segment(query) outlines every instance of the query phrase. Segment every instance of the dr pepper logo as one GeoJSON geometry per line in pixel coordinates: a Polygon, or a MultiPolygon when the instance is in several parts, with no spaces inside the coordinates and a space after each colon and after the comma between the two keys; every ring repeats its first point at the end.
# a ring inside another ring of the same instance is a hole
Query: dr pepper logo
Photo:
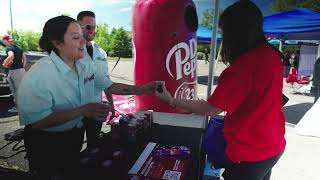
{"type": "Polygon", "coordinates": [[[166,68],[171,77],[175,78],[177,80],[182,79],[183,76],[191,76],[193,79],[196,74],[196,50],[197,46],[196,39],[193,38],[189,40],[189,45],[185,42],[181,42],[171,48],[171,49],[167,55],[166,60],[166,68]],[[171,60],[175,60],[176,77],[172,74],[170,67],[170,62],[171,60]]]}

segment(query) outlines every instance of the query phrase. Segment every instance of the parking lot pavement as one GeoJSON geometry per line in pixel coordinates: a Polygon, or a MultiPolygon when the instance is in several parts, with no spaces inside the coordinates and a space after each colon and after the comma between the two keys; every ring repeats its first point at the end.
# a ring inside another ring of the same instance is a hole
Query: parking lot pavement
{"type": "MultiPolygon", "coordinates": [[[[320,160],[320,138],[301,136],[295,133],[294,127],[313,104],[313,97],[304,95],[294,94],[290,94],[290,87],[286,84],[284,84],[284,94],[288,96],[290,99],[283,109],[285,113],[287,122],[286,131],[287,147],[282,157],[273,170],[272,180],[315,180],[319,179],[318,174],[318,163],[320,160]]],[[[120,61],[116,68],[111,74],[111,79],[116,82],[131,84],[133,84],[133,66],[131,61],[120,61]]],[[[205,99],[207,91],[206,81],[208,72],[208,66],[202,61],[198,61],[198,92],[199,98],[205,99]]],[[[24,152],[18,155],[6,160],[0,159],[0,167],[7,167],[22,170],[28,170],[27,162],[24,158],[24,152]]],[[[19,128],[20,128],[17,115],[12,117],[0,118],[0,137],[3,137],[5,133],[10,132],[19,128]]],[[[13,154],[12,145],[0,150],[0,156],[7,156],[13,154]]],[[[216,76],[219,76],[225,67],[222,63],[218,63],[216,76]]],[[[2,138],[0,138],[0,147],[4,146],[7,142],[2,138]]],[[[114,66],[115,62],[109,62],[109,68],[114,66]]]]}

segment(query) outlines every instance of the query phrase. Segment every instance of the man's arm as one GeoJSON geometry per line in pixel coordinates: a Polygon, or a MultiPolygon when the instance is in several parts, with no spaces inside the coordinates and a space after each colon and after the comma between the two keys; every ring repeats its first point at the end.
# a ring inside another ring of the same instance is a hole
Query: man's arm
{"type": "Polygon", "coordinates": [[[112,93],[109,87],[108,89],[104,90],[104,92],[106,96],[110,106],[110,112],[113,114],[110,116],[110,120],[114,118],[115,114],[114,104],[113,99],[112,93]]]}
{"type": "Polygon", "coordinates": [[[181,108],[194,113],[209,116],[214,116],[222,112],[222,110],[210,104],[206,101],[202,100],[196,100],[178,99],[172,99],[172,101],[170,103],[172,106],[181,108]]]}
{"type": "Polygon", "coordinates": [[[27,59],[26,55],[25,54],[24,52],[22,55],[22,62],[24,69],[26,67],[27,59]]]}
{"type": "Polygon", "coordinates": [[[5,59],[2,65],[6,68],[10,68],[13,62],[14,56],[14,55],[13,51],[9,51],[8,54],[7,58],[5,59]]]}
{"type": "Polygon", "coordinates": [[[97,118],[104,117],[109,112],[110,108],[101,104],[95,103],[90,103],[73,109],[60,112],[54,112],[49,115],[41,120],[33,124],[32,127],[36,129],[45,129],[56,126],[60,125],[80,116],[83,116],[91,118],[97,118]]]}
{"type": "Polygon", "coordinates": [[[142,85],[131,85],[119,83],[113,83],[110,88],[110,90],[112,94],[123,95],[137,95],[154,93],[156,87],[156,83],[155,81],[142,85]]]}

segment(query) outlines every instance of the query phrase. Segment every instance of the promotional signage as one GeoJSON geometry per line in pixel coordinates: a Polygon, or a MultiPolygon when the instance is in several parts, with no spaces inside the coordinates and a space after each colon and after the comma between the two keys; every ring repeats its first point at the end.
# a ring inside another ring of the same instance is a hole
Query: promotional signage
{"type": "MultiPolygon", "coordinates": [[[[166,88],[175,98],[182,99],[197,99],[197,62],[196,58],[197,50],[196,32],[198,24],[197,20],[197,16],[194,3],[190,0],[147,0],[137,0],[133,8],[133,20],[132,20],[134,59],[134,78],[135,84],[144,84],[153,81],[165,81],[166,88]]],[[[167,103],[163,103],[153,95],[141,95],[135,97],[136,110],[147,110],[151,109],[155,111],[165,112],[186,113],[184,110],[170,107],[167,103]]]]}

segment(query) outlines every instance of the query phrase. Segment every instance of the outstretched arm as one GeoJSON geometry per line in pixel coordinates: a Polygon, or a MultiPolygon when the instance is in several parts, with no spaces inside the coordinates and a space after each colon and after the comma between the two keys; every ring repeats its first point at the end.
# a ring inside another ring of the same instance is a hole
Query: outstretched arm
{"type": "Polygon", "coordinates": [[[203,115],[212,116],[216,115],[222,112],[222,110],[218,108],[213,106],[206,101],[202,100],[194,100],[180,99],[176,99],[172,97],[170,93],[166,90],[165,86],[163,85],[162,87],[163,91],[162,89],[163,92],[156,91],[156,96],[161,100],[169,104],[173,107],[178,107],[187,110],[187,111],[203,115]]]}
{"type": "Polygon", "coordinates": [[[7,58],[5,59],[2,65],[6,68],[10,68],[11,64],[12,65],[14,57],[14,55],[13,51],[9,51],[8,54],[7,58]]]}
{"type": "Polygon", "coordinates": [[[109,119],[110,120],[114,118],[115,114],[114,104],[111,90],[110,89],[109,87],[108,89],[104,90],[104,92],[106,96],[110,106],[110,111],[112,114],[109,119]]]}
{"type": "Polygon", "coordinates": [[[137,95],[154,93],[155,89],[156,89],[157,83],[156,81],[141,85],[131,85],[119,83],[113,83],[111,87],[110,86],[110,90],[112,94],[123,95],[137,95]]]}
{"type": "Polygon", "coordinates": [[[213,106],[206,101],[204,100],[193,100],[179,99],[175,99],[173,103],[173,106],[175,106],[197,114],[205,115],[210,116],[214,116],[222,112],[222,110],[218,108],[213,106]]]}

